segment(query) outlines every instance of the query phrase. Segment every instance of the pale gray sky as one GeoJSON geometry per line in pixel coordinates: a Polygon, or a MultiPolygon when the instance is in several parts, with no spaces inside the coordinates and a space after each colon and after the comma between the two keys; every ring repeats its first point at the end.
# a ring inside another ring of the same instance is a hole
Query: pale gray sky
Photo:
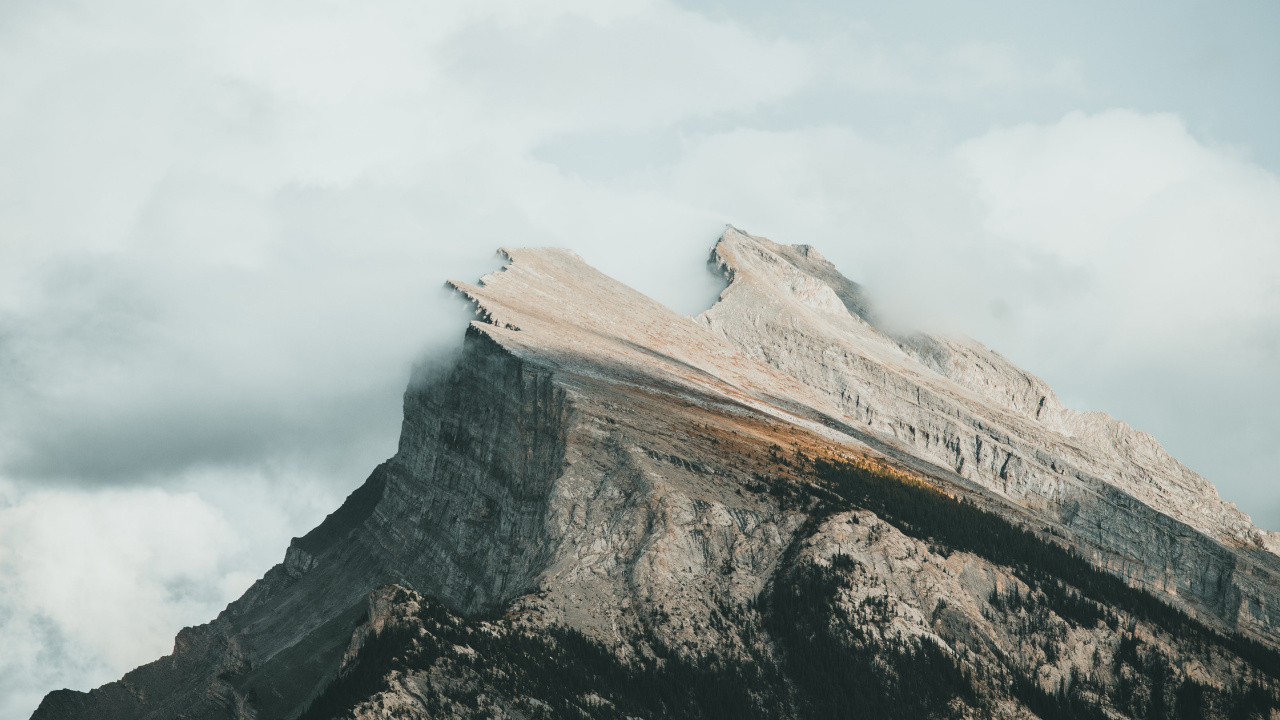
{"type": "Polygon", "coordinates": [[[1105,410],[1152,434],[1266,527],[1280,529],[1280,190],[1280,6],[1273,3],[1028,3],[500,2],[108,2],[0,4],[0,647],[0,718],[26,717],[49,688],[90,688],[169,651],[178,628],[210,619],[395,449],[401,391],[414,358],[460,341],[466,310],[439,288],[446,277],[472,280],[495,267],[496,246],[558,244],[685,313],[703,309],[715,290],[702,261],[725,222],[785,243],[811,243],[872,291],[898,323],[969,333],[1047,379],[1072,407],[1105,410]]]}

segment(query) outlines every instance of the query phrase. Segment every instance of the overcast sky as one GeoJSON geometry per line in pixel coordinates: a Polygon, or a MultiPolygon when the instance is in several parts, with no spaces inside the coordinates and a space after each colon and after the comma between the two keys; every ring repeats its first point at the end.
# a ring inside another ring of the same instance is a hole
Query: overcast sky
{"type": "Polygon", "coordinates": [[[887,316],[902,325],[970,334],[1047,379],[1071,407],[1105,410],[1152,434],[1265,527],[1280,531],[1280,91],[1280,3],[1178,2],[962,3],[736,2],[182,2],[0,2],[0,648],[0,718],[25,718],[50,688],[89,689],[170,651],[177,629],[209,620],[395,450],[401,391],[414,358],[460,343],[467,311],[440,288],[446,278],[469,280],[497,267],[496,246],[560,245],[684,313],[704,310],[717,291],[702,263],[725,222],[784,243],[810,243],[874,293],[887,316]]]}

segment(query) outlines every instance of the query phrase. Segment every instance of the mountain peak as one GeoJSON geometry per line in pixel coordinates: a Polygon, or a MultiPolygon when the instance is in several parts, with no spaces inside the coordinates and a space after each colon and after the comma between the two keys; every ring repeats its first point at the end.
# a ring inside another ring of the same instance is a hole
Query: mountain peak
{"type": "Polygon", "coordinates": [[[717,303],[694,319],[678,314],[559,248],[503,249],[506,265],[476,282],[449,283],[475,305],[462,353],[450,366],[409,385],[398,451],[315,530],[293,541],[283,561],[210,624],[183,632],[173,654],[90,693],[54,692],[35,714],[40,718],[404,717],[594,714],[601,717],[706,716],[713,702],[746,717],[816,717],[851,704],[888,716],[1026,717],[1029,712],[1139,714],[1191,692],[1212,717],[1238,711],[1250,697],[1280,700],[1280,561],[1263,533],[1146,435],[1104,415],[1067,410],[1041,380],[971,339],[889,334],[878,326],[866,293],[809,246],[784,246],[729,226],[711,251],[711,263],[730,280],[717,303]]]}

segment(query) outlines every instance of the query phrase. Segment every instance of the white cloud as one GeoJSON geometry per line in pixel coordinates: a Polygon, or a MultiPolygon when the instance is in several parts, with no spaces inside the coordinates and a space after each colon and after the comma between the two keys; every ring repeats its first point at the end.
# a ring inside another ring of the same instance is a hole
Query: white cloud
{"type": "Polygon", "coordinates": [[[808,53],[783,41],[763,41],[749,36],[734,26],[716,23],[666,4],[648,3],[608,18],[566,13],[532,26],[500,22],[473,25],[446,43],[441,54],[458,96],[479,101],[473,112],[504,128],[502,143],[513,138],[543,140],[549,134],[604,128],[625,131],[643,130],[685,118],[748,109],[791,93],[807,82],[814,69],[808,53]]]}
{"type": "Polygon", "coordinates": [[[236,552],[237,539],[223,516],[190,493],[171,494],[157,488],[92,492],[35,492],[0,510],[0,644],[7,648],[0,666],[0,715],[12,718],[31,711],[43,692],[65,684],[90,687],[113,679],[120,672],[171,651],[175,627],[206,621],[222,605],[227,591],[245,589],[221,587],[227,572],[225,561],[236,552]]]}
{"type": "Polygon", "coordinates": [[[0,660],[0,718],[26,718],[47,691],[63,687],[85,689],[118,679],[124,672],[170,653],[178,628],[208,622],[282,556],[295,529],[312,527],[337,506],[344,492],[318,485],[305,468],[268,463],[252,469],[206,469],[184,472],[170,488],[144,487],[96,489],[22,489],[12,482],[0,483],[0,646],[7,650],[0,660]]]}
{"type": "MultiPolygon", "coordinates": [[[[957,154],[971,171],[986,211],[983,226],[991,235],[1052,256],[1090,276],[1090,291],[1072,298],[1075,339],[1071,362],[1087,361],[1086,355],[1103,356],[1111,363],[1154,363],[1192,371],[1210,365],[1262,372],[1269,354],[1254,331],[1280,326],[1280,180],[1226,151],[1208,147],[1192,139],[1176,116],[1116,111],[1089,116],[1073,113],[1054,125],[997,130],[963,145],[957,154]]],[[[1033,343],[1050,340],[1033,330],[1033,343]]]]}
{"type": "Polygon", "coordinates": [[[863,28],[851,38],[841,34],[830,39],[823,47],[824,71],[836,84],[883,95],[931,96],[958,99],[992,93],[1005,93],[1036,88],[1054,87],[1076,93],[1083,91],[1085,83],[1072,61],[1060,59],[1050,64],[1030,60],[1010,44],[975,40],[964,41],[946,48],[915,42],[896,44],[888,42],[870,28],[863,28]]]}

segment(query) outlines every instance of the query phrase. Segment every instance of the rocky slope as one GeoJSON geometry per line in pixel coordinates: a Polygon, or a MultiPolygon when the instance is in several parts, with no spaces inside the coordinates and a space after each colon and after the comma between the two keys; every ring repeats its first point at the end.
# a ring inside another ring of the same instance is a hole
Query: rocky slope
{"type": "Polygon", "coordinates": [[[399,450],[315,530],[293,541],[283,561],[210,624],[180,632],[172,654],[91,692],[54,691],[34,718],[547,717],[828,717],[860,707],[871,716],[1042,717],[1266,717],[1280,701],[1280,563],[1273,540],[1145,435],[1103,415],[1065,409],[1045,384],[974,341],[924,336],[897,337],[879,330],[864,293],[809,247],[779,245],[729,228],[715,246],[711,262],[731,280],[717,304],[697,318],[684,317],[595,271],[567,250],[504,250],[510,263],[476,284],[454,283],[477,307],[462,351],[445,369],[418,372],[409,386],[399,450]]]}

